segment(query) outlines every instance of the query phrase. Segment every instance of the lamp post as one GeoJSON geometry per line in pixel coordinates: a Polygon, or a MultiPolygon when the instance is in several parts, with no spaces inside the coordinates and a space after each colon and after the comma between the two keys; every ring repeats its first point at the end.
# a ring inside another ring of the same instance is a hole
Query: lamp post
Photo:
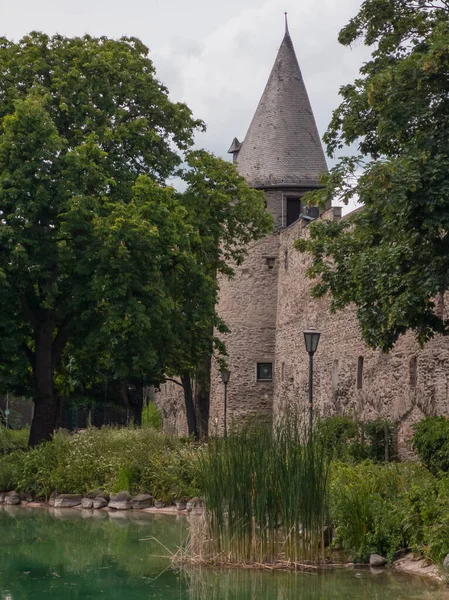
{"type": "Polygon", "coordinates": [[[227,386],[229,382],[231,373],[229,370],[224,369],[220,371],[221,378],[224,385],[224,436],[226,439],[227,435],[227,386]]]}
{"type": "Polygon", "coordinates": [[[313,358],[318,346],[319,340],[321,334],[315,328],[310,328],[304,332],[304,337],[306,349],[309,355],[309,394],[308,392],[309,400],[309,434],[311,435],[312,431],[313,421],[313,358]]]}

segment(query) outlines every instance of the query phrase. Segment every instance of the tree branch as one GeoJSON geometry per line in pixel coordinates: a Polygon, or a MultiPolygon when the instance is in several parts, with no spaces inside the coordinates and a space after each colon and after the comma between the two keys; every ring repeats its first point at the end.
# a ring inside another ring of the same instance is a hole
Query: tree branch
{"type": "Polygon", "coordinates": [[[165,378],[166,383],[168,381],[176,384],[183,388],[184,388],[184,385],[180,382],[174,379],[170,378],[165,378]]]}

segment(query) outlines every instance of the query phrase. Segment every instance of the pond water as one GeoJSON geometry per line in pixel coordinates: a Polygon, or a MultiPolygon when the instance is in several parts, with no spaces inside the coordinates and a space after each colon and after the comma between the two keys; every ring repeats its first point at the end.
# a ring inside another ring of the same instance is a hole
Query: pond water
{"type": "Polygon", "coordinates": [[[169,555],[181,545],[186,536],[186,521],[184,517],[91,511],[61,510],[51,512],[47,509],[4,507],[0,508],[0,600],[85,600],[103,598],[110,600],[139,600],[152,599],[175,600],[306,600],[351,599],[408,600],[421,599],[438,600],[449,597],[445,588],[424,580],[383,571],[374,574],[368,569],[352,569],[325,571],[311,574],[241,570],[193,570],[188,573],[180,573],[171,569],[169,555]]]}

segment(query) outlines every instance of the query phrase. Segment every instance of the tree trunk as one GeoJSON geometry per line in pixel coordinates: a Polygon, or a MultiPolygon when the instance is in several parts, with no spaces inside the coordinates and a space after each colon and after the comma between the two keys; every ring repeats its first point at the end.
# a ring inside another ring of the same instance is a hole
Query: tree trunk
{"type": "Polygon", "coordinates": [[[135,390],[132,391],[129,395],[131,401],[130,404],[134,425],[141,426],[142,422],[143,396],[143,385],[140,384],[135,386],[135,390]]]}
{"type": "Polygon", "coordinates": [[[183,386],[186,414],[188,429],[189,436],[193,436],[196,441],[198,438],[198,433],[195,409],[193,398],[192,385],[191,378],[189,374],[184,374],[181,378],[182,384],[183,386]]]}
{"type": "Polygon", "coordinates": [[[195,406],[198,424],[198,430],[200,438],[208,438],[208,432],[210,409],[210,385],[211,369],[212,351],[204,355],[202,362],[197,372],[195,394],[194,404],[195,406]]]}
{"type": "Polygon", "coordinates": [[[30,433],[29,443],[29,447],[33,447],[43,442],[51,439],[54,429],[57,408],[53,388],[52,349],[54,324],[51,319],[39,324],[35,334],[35,362],[33,375],[35,387],[34,412],[30,433]]]}

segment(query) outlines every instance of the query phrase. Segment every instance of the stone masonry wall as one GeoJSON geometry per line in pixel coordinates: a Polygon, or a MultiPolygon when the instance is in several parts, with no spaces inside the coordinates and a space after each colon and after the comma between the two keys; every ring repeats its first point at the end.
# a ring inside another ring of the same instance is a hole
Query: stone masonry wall
{"type": "MultiPolygon", "coordinates": [[[[256,378],[256,363],[274,363],[278,274],[279,268],[279,232],[282,216],[282,190],[272,190],[265,193],[267,209],[275,218],[275,232],[262,240],[252,244],[242,266],[236,268],[235,277],[230,280],[221,277],[218,309],[218,313],[230,329],[230,333],[222,336],[228,353],[227,364],[232,374],[228,386],[228,423],[239,422],[246,417],[256,416],[272,419],[274,382],[258,382],[256,378]]],[[[213,364],[211,378],[211,396],[210,431],[220,433],[223,429],[223,417],[224,387],[216,364],[213,364]]]]}
{"type": "MultiPolygon", "coordinates": [[[[324,416],[335,414],[351,415],[365,420],[385,416],[395,421],[398,429],[398,445],[401,453],[404,457],[410,450],[408,442],[412,434],[411,425],[425,415],[448,414],[449,338],[437,337],[421,350],[411,333],[403,336],[389,354],[369,349],[361,340],[355,311],[350,308],[331,315],[328,298],[314,299],[309,295],[313,282],[304,276],[309,263],[308,257],[293,248],[294,239],[307,234],[307,228],[300,221],[281,232],[279,253],[285,260],[281,261],[279,272],[275,362],[275,385],[274,412],[279,413],[287,404],[307,408],[308,358],[304,345],[303,330],[312,325],[322,333],[315,359],[314,380],[314,400],[317,410],[324,416]],[[363,360],[362,378],[357,381],[357,373],[363,360]]],[[[329,209],[322,218],[339,218],[334,209],[329,209]]],[[[447,313],[447,308],[439,307],[447,313]]]]}

